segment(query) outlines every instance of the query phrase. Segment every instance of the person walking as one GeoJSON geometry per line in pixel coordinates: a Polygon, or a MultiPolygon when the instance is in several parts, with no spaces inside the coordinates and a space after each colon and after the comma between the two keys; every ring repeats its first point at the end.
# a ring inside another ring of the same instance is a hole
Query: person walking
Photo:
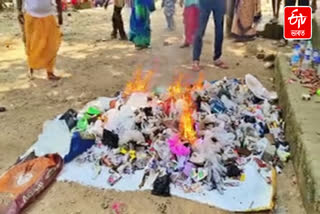
{"type": "Polygon", "coordinates": [[[139,50],[147,48],[150,46],[151,38],[150,16],[151,12],[155,11],[155,7],[154,0],[133,0],[132,10],[130,18],[130,41],[132,41],[135,45],[137,50],[139,50]]]}
{"type": "MultiPolygon", "coordinates": [[[[47,78],[50,80],[58,80],[61,79],[54,74],[54,68],[56,61],[57,53],[59,49],[61,41],[61,32],[54,16],[55,10],[51,0],[18,0],[18,20],[23,27],[23,31],[29,72],[29,77],[32,78],[34,69],[46,69],[47,73],[47,78]]],[[[61,0],[56,0],[58,15],[59,25],[63,25],[62,8],[62,4],[61,0]]]]}
{"type": "Polygon", "coordinates": [[[272,1],[273,17],[270,22],[273,23],[278,23],[279,17],[280,8],[282,0],[272,0],[272,1]]]}
{"type": "Polygon", "coordinates": [[[194,42],[193,55],[193,64],[192,69],[195,71],[201,71],[200,62],[200,58],[202,50],[203,42],[203,37],[204,37],[207,25],[211,13],[212,11],[214,19],[215,27],[215,33],[214,52],[213,61],[214,65],[220,68],[224,69],[228,69],[228,67],[221,59],[222,53],[222,49],[224,33],[224,16],[226,9],[226,4],[225,0],[199,0],[200,15],[199,20],[199,27],[196,34],[194,42]]]}
{"type": "Polygon", "coordinates": [[[162,8],[164,8],[164,14],[166,18],[168,30],[171,31],[173,31],[175,28],[175,20],[174,22],[175,8],[176,0],[162,0],[162,8]]]}
{"type": "MultiPolygon", "coordinates": [[[[112,23],[113,29],[111,35],[111,39],[116,39],[118,36],[118,31],[120,35],[120,39],[125,41],[128,40],[126,33],[124,29],[124,25],[121,12],[122,12],[122,10],[125,5],[125,0],[114,0],[114,8],[112,18],[112,23]]],[[[104,6],[106,10],[107,8],[110,0],[109,0],[104,3],[104,6]]]]}
{"type": "Polygon", "coordinates": [[[261,18],[261,4],[260,0],[236,0],[232,29],[232,33],[235,37],[237,42],[238,41],[243,42],[247,41],[254,40],[257,33],[256,31],[256,27],[257,23],[261,18]]]}
{"type": "Polygon", "coordinates": [[[199,17],[200,13],[199,8],[199,0],[180,0],[180,6],[185,8],[184,9],[183,15],[184,25],[184,43],[179,47],[184,48],[186,48],[193,44],[194,38],[199,25],[199,17]]]}

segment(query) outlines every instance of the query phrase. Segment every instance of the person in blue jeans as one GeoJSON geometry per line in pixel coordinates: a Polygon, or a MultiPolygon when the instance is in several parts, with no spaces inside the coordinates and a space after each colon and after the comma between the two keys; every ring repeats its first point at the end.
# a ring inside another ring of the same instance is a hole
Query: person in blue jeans
{"type": "Polygon", "coordinates": [[[224,17],[226,10],[226,0],[199,0],[200,15],[199,22],[199,27],[196,34],[194,42],[193,55],[193,65],[192,67],[194,71],[201,71],[200,64],[200,56],[202,51],[203,41],[203,37],[205,34],[206,29],[209,18],[212,11],[215,25],[215,33],[214,54],[213,61],[215,66],[220,67],[218,68],[228,69],[228,67],[221,59],[222,53],[222,49],[224,33],[224,17]]]}

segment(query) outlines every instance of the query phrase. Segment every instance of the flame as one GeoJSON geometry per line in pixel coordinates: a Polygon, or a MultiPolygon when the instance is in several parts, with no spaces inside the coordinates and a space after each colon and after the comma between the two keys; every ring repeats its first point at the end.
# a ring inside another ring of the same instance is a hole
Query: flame
{"type": "Polygon", "coordinates": [[[201,89],[202,89],[203,76],[202,72],[199,76],[199,78],[196,83],[192,88],[188,88],[184,86],[182,82],[184,77],[182,73],[179,73],[178,77],[168,89],[169,97],[169,99],[173,100],[174,102],[179,99],[183,99],[184,103],[183,110],[180,117],[179,130],[181,139],[186,141],[192,144],[197,140],[196,132],[194,128],[195,123],[192,116],[195,108],[194,105],[191,95],[192,90],[201,89]]]}
{"type": "Polygon", "coordinates": [[[132,93],[139,92],[147,92],[148,88],[149,88],[149,84],[154,72],[152,71],[148,71],[143,78],[142,71],[143,70],[137,70],[135,73],[133,78],[132,81],[128,82],[124,91],[124,95],[127,96],[131,95],[132,93]]]}
{"type": "Polygon", "coordinates": [[[180,118],[179,128],[180,132],[180,137],[185,140],[192,144],[195,143],[196,139],[197,139],[196,134],[196,132],[194,128],[194,124],[195,124],[192,116],[194,109],[194,107],[192,99],[190,93],[186,93],[183,98],[185,102],[183,111],[180,118]]]}
{"type": "Polygon", "coordinates": [[[201,73],[200,71],[198,79],[195,83],[192,88],[192,90],[202,90],[203,88],[204,75],[202,71],[201,73]]]}
{"type": "Polygon", "coordinates": [[[182,84],[183,76],[182,72],[181,74],[180,72],[178,77],[174,82],[168,89],[169,94],[170,98],[172,98],[176,100],[182,97],[184,93],[185,89],[182,84]]]}

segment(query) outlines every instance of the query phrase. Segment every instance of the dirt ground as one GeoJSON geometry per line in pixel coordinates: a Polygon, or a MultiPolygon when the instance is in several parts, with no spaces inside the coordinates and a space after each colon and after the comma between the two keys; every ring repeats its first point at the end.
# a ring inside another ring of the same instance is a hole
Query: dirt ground
{"type": "MultiPolygon", "coordinates": [[[[182,22],[182,12],[179,8],[176,18],[177,30],[169,33],[165,28],[165,20],[161,9],[157,10],[152,16],[152,48],[144,51],[136,51],[131,43],[114,40],[110,42],[109,37],[111,30],[111,7],[107,12],[102,9],[93,9],[76,12],[70,12],[70,16],[65,15],[65,25],[63,26],[64,40],[57,59],[57,73],[64,78],[59,82],[50,82],[44,79],[45,74],[42,70],[36,73],[37,78],[30,82],[25,74],[27,70],[24,52],[24,47],[21,41],[19,27],[13,13],[0,13],[0,106],[6,107],[7,111],[0,114],[0,173],[4,172],[20,155],[30,147],[41,132],[43,122],[70,108],[79,109],[87,102],[101,96],[111,96],[116,92],[122,89],[137,68],[151,68],[156,71],[152,85],[168,85],[178,72],[183,72],[192,81],[198,76],[190,70],[191,58],[191,49],[180,50],[179,46],[182,40],[183,27],[182,22]],[[163,45],[166,40],[169,45],[163,45]]],[[[220,214],[225,212],[209,206],[174,197],[168,198],[153,197],[149,192],[124,193],[94,189],[71,183],[60,183],[56,182],[44,194],[24,211],[25,214],[36,214],[40,213],[55,214],[82,214],[86,213],[99,214],[112,213],[109,205],[115,202],[122,202],[126,204],[126,213],[132,214],[137,213],[181,214],[204,213],[220,214]]],[[[255,58],[256,48],[262,48],[268,52],[277,52],[276,48],[272,45],[272,41],[258,39],[250,44],[233,43],[230,39],[226,39],[224,45],[224,58],[231,68],[226,71],[219,70],[211,65],[212,54],[213,25],[211,21],[204,43],[202,61],[205,66],[204,72],[206,79],[211,80],[227,77],[243,77],[248,73],[256,75],[271,90],[273,86],[272,80],[273,70],[264,69],[262,62],[255,58]]],[[[303,214],[304,210],[296,184],[296,180],[292,165],[289,161],[284,171],[278,178],[277,205],[274,213],[283,214],[303,214]]],[[[124,18],[128,30],[128,24],[129,10],[125,9],[124,18]]]]}

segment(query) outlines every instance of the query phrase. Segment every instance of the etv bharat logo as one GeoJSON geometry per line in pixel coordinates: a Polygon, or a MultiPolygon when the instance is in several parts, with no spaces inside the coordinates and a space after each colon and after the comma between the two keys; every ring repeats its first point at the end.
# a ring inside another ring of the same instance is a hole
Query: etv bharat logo
{"type": "Polygon", "coordinates": [[[298,9],[294,9],[296,10],[292,11],[292,16],[288,18],[288,19],[290,23],[290,25],[293,25],[298,24],[298,29],[300,29],[302,23],[303,26],[304,25],[306,21],[307,17],[308,16],[304,16],[300,13],[297,17],[295,14],[297,11],[298,13],[298,9]]]}
{"type": "Polygon", "coordinates": [[[284,11],[284,38],[287,39],[311,39],[312,35],[312,12],[311,7],[286,7],[284,11]]]}

